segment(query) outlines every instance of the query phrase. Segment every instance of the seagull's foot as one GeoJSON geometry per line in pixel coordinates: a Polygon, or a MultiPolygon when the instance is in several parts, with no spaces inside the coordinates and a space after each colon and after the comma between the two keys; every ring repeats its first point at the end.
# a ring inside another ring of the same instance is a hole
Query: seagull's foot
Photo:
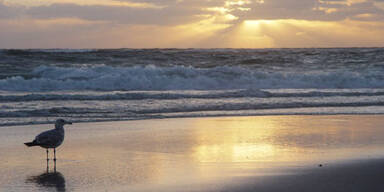
{"type": "Polygon", "coordinates": [[[49,161],[51,159],[48,158],[45,160],[49,161]]]}

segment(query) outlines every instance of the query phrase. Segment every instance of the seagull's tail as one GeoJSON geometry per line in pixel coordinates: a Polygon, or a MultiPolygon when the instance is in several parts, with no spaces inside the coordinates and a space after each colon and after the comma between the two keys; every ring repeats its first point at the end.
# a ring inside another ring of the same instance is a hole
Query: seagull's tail
{"type": "Polygon", "coordinates": [[[23,144],[25,144],[25,145],[29,147],[35,146],[39,145],[37,143],[33,142],[28,142],[23,144]]]}

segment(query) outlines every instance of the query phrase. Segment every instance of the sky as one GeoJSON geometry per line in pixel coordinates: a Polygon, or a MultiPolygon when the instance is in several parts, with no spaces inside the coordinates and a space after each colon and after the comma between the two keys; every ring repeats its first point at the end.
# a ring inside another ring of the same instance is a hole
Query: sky
{"type": "Polygon", "coordinates": [[[384,0],[0,0],[0,48],[281,48],[312,47],[384,47],[384,0]]]}

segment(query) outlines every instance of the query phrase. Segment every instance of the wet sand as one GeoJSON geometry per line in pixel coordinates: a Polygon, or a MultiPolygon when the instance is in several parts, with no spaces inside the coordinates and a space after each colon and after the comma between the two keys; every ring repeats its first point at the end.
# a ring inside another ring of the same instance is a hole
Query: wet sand
{"type": "Polygon", "coordinates": [[[349,116],[340,114],[339,116],[269,116],[247,117],[191,118],[113,122],[82,123],[66,126],[66,137],[63,145],[58,148],[56,167],[51,160],[47,166],[44,149],[38,147],[28,148],[22,143],[32,140],[34,136],[44,130],[50,129],[53,125],[40,125],[5,127],[0,127],[0,191],[240,191],[382,191],[381,179],[384,173],[384,115],[349,116]]]}

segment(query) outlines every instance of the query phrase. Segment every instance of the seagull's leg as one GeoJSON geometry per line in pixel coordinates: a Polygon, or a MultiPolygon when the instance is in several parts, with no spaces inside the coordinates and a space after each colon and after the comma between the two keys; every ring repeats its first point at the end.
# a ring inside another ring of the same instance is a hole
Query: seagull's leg
{"type": "Polygon", "coordinates": [[[56,161],[54,161],[54,171],[56,174],[56,161]]]}
{"type": "Polygon", "coordinates": [[[54,160],[56,163],[56,151],[54,147],[54,160]]]}
{"type": "Polygon", "coordinates": [[[46,171],[48,174],[49,170],[49,160],[47,158],[47,164],[46,169],[47,169],[46,171]]]}
{"type": "Polygon", "coordinates": [[[48,156],[49,152],[47,147],[46,151],[47,155],[47,163],[49,160],[49,154],[48,156]]]}

